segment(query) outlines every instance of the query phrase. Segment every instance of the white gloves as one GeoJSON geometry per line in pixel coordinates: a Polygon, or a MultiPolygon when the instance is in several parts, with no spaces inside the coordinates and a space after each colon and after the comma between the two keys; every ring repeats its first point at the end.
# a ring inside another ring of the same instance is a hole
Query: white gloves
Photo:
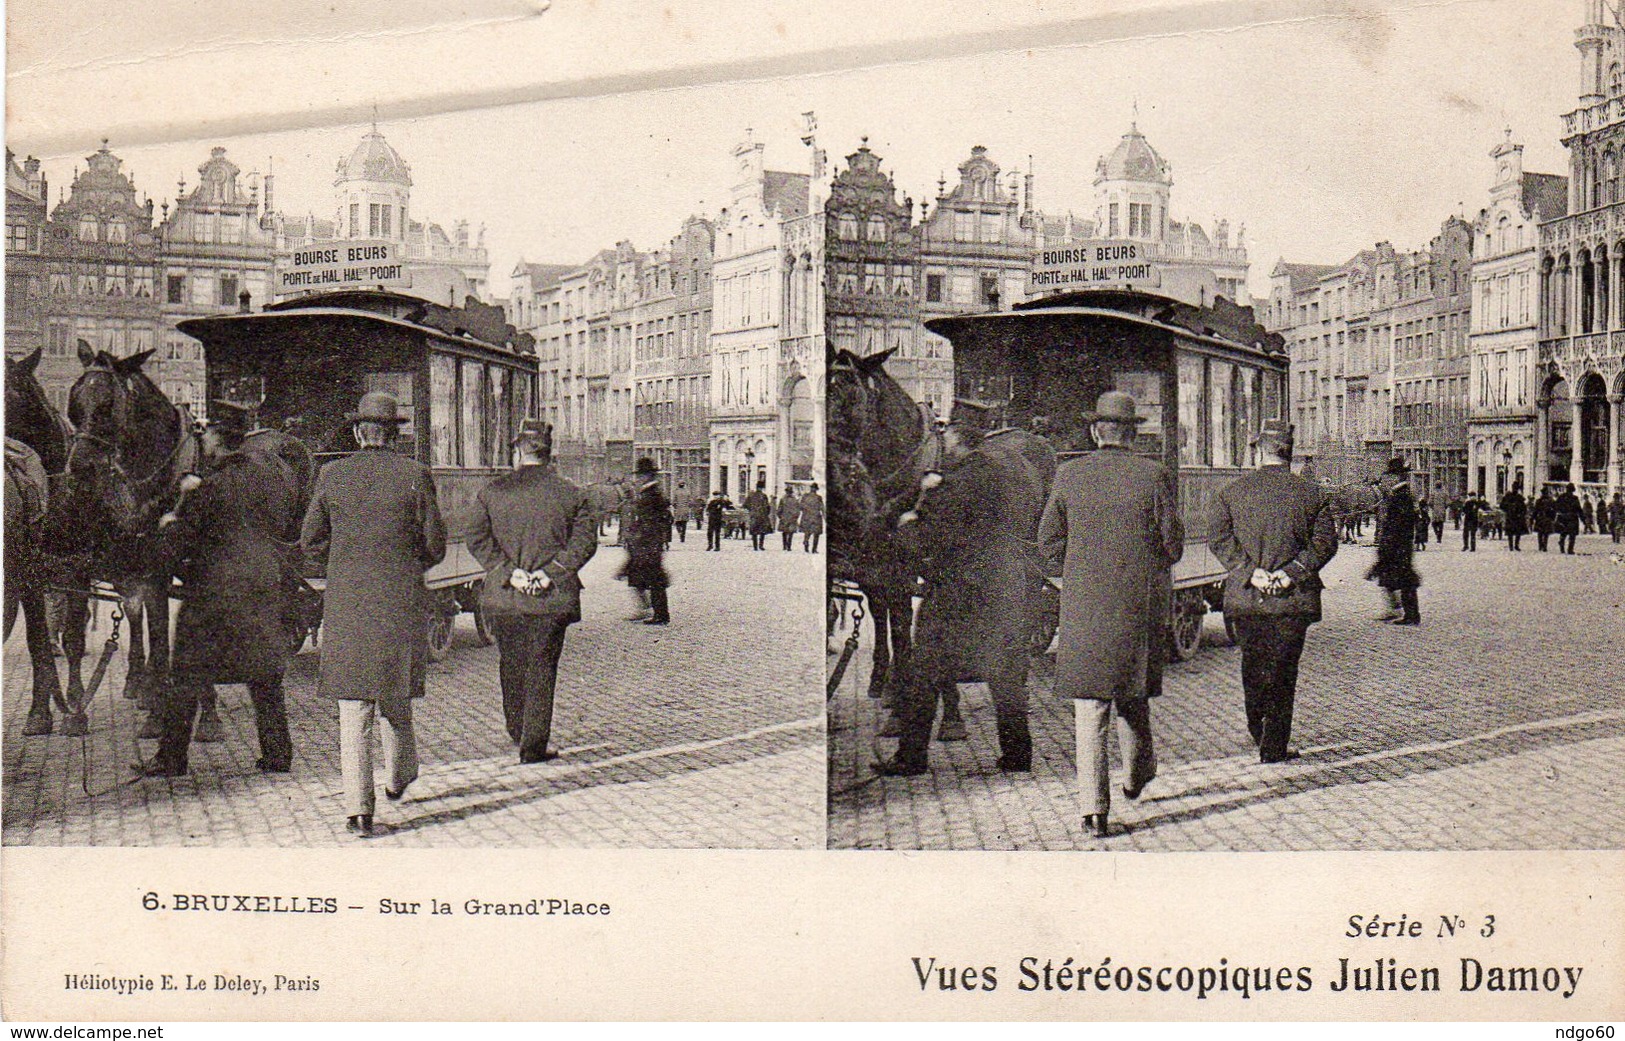
{"type": "Polygon", "coordinates": [[[508,581],[509,585],[519,591],[531,596],[541,596],[553,585],[552,579],[542,570],[530,572],[515,568],[508,581]]]}
{"type": "Polygon", "coordinates": [[[1283,595],[1289,591],[1293,584],[1292,579],[1282,570],[1268,572],[1261,569],[1255,569],[1249,581],[1249,585],[1266,595],[1283,595]]]}

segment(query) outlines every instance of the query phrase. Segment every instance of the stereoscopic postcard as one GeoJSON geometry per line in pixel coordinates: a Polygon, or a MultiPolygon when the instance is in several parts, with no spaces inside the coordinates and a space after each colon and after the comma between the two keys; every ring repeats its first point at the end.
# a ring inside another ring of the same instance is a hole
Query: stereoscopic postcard
{"type": "Polygon", "coordinates": [[[1589,1030],[1625,1011],[1625,14],[1608,0],[1083,0],[1005,5],[527,0],[104,6],[30,1],[7,9],[3,737],[0,741],[0,1011],[14,1023],[559,1019],[1533,1021],[1589,1030]]]}

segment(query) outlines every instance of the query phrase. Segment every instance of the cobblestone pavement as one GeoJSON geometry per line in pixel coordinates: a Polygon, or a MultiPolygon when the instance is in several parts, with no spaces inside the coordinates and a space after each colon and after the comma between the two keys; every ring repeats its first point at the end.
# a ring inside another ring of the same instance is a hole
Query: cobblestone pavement
{"type": "MultiPolygon", "coordinates": [[[[961,687],[970,741],[931,745],[931,773],[917,778],[878,778],[871,765],[896,744],[876,737],[879,703],[866,698],[868,646],[830,705],[830,844],[837,848],[1204,850],[1618,849],[1625,845],[1625,550],[1601,536],[1581,536],[1577,556],[1535,553],[1533,535],[1517,555],[1493,540],[1466,554],[1447,528],[1444,544],[1420,554],[1422,627],[1398,628],[1374,622],[1378,591],[1361,577],[1375,554],[1369,545],[1343,547],[1326,572],[1325,621],[1311,630],[1298,689],[1293,742],[1304,756],[1290,765],[1261,766],[1245,730],[1237,649],[1227,644],[1219,615],[1209,615],[1203,651],[1192,661],[1171,666],[1152,712],[1161,772],[1136,804],[1116,797],[1112,819],[1128,826],[1103,840],[1083,833],[1076,795],[1073,707],[1052,697],[1043,659],[1030,680],[1036,764],[1031,775],[1000,774],[992,707],[982,684],[961,687]]],[[[1124,777],[1114,760],[1114,785],[1124,777]]]]}
{"type": "MultiPolygon", "coordinates": [[[[445,662],[430,667],[428,694],[415,708],[423,775],[400,804],[378,800],[379,833],[369,844],[387,847],[644,847],[820,848],[824,842],[822,667],[819,656],[824,557],[795,550],[751,553],[748,541],[729,541],[723,554],[707,554],[693,532],[667,556],[674,623],[667,629],[629,624],[630,593],[612,577],[625,551],[605,544],[585,570],[584,621],[570,630],[562,662],[553,740],[563,757],[544,765],[521,767],[503,726],[496,647],[480,647],[470,615],[459,616],[455,650],[445,662]]],[[[120,654],[91,712],[92,733],[85,743],[62,736],[23,738],[30,670],[20,621],[4,655],[4,840],[5,844],[314,847],[357,842],[345,832],[335,705],[314,693],[318,654],[307,647],[291,667],[285,687],[297,758],[291,775],[258,773],[252,709],[244,687],[220,687],[226,741],[192,746],[190,777],[133,781],[135,708],[116,696],[124,677],[120,654]],[[81,765],[90,764],[89,797],[81,789],[81,765]]]]}

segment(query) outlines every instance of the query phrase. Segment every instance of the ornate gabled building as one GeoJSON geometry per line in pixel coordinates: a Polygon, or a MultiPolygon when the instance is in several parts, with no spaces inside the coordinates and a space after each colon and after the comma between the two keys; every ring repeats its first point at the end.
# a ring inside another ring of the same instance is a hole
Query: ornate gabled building
{"type": "Polygon", "coordinates": [[[710,341],[712,367],[710,437],[710,489],[722,489],[737,501],[759,482],[774,490],[786,483],[781,394],[784,387],[779,364],[788,256],[784,244],[784,225],[811,212],[810,175],[765,169],[765,147],[748,133],[732,152],[737,172],[730,205],[719,215],[713,267],[713,314],[710,341]]]}
{"type": "MultiPolygon", "coordinates": [[[[939,181],[937,198],[929,215],[923,215],[917,233],[921,276],[918,300],[919,321],[975,310],[999,310],[1024,299],[1033,253],[1033,236],[1023,220],[1019,190],[1001,184],[999,165],[990,158],[985,147],[976,146],[958,167],[959,181],[949,190],[946,181],[939,181]]],[[[948,416],[954,395],[952,344],[921,326],[911,348],[909,379],[901,379],[916,401],[928,404],[941,416],[948,416]]]]}
{"type": "Polygon", "coordinates": [[[665,489],[675,509],[689,509],[694,498],[708,496],[709,469],[711,279],[716,230],[711,221],[693,215],[664,249],[651,256],[644,268],[639,300],[634,316],[633,341],[634,415],[633,454],[652,458],[661,469],[665,489]]]}
{"type": "Polygon", "coordinates": [[[44,320],[49,280],[41,254],[48,216],[48,183],[41,171],[40,160],[30,156],[19,166],[9,148],[6,155],[5,338],[7,354],[12,357],[26,356],[45,344],[44,320]]]}
{"type": "Polygon", "coordinates": [[[1540,310],[1539,382],[1536,392],[1536,474],[1531,490],[1545,483],[1578,485],[1587,497],[1625,487],[1625,294],[1625,92],[1625,31],[1601,0],[1584,0],[1584,23],[1576,34],[1582,73],[1578,107],[1564,115],[1563,143],[1571,156],[1567,213],[1540,225],[1540,310]]]}
{"type": "MultiPolygon", "coordinates": [[[[101,149],[88,157],[86,171],[76,174],[66,198],[53,209],[42,232],[37,269],[43,274],[45,294],[37,313],[43,324],[44,357],[36,374],[55,404],[65,409],[67,392],[81,371],[75,346],[78,340],[119,357],[157,349],[162,319],[156,283],[160,260],[152,200],[140,198],[132,179],[121,170],[122,162],[103,141],[101,149]]],[[[170,380],[161,358],[145,370],[161,387],[170,380]]]]}
{"type": "Polygon", "coordinates": [[[1553,220],[1567,213],[1568,178],[1523,171],[1523,146],[1512,142],[1511,130],[1490,154],[1496,170],[1489,203],[1474,220],[1474,245],[1469,438],[1469,486],[1493,502],[1516,484],[1529,491],[1536,485],[1536,398],[1540,383],[1539,326],[1540,222],[1553,220]]]}
{"type": "Polygon", "coordinates": [[[162,341],[159,348],[164,371],[160,387],[172,400],[190,402],[195,414],[206,413],[204,360],[200,343],[176,329],[178,321],[269,303],[274,236],[262,220],[257,186],[246,191],[240,182],[241,170],[226,157],[226,149],[217,146],[198,169],[199,182],[189,193],[181,182],[173,210],[166,204],[159,229],[160,267],[158,289],[163,319],[162,341]]]}

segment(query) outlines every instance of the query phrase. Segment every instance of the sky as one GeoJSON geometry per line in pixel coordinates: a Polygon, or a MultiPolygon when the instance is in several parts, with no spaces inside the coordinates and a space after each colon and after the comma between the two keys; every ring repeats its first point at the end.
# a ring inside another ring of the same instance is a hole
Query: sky
{"type": "MultiPolygon", "coordinates": [[[[1567,173],[1560,116],[1576,106],[1580,74],[1572,37],[1583,12],[1582,0],[1325,0],[1325,15],[1191,33],[1170,17],[1166,35],[910,61],[860,69],[562,99],[406,118],[384,97],[379,129],[412,166],[414,218],[486,225],[494,294],[503,295],[515,262],[578,263],[624,238],[647,250],[668,242],[688,214],[713,215],[728,202],[733,179],[730,152],[749,127],[764,144],[770,169],[807,171],[801,112],[814,111],[832,175],[864,137],[917,206],[979,144],[1007,171],[1033,169],[1039,209],[1092,216],[1095,160],[1112,150],[1133,119],[1172,167],[1174,218],[1245,225],[1253,293],[1264,294],[1276,259],[1333,264],[1378,241],[1420,249],[1451,213],[1473,214],[1486,203],[1492,174],[1489,152],[1511,130],[1531,171],[1567,173]]],[[[277,206],[289,214],[333,215],[333,168],[367,129],[364,116],[332,127],[121,146],[114,130],[85,125],[82,148],[43,155],[54,202],[105,132],[139,188],[159,202],[174,199],[179,178],[193,184],[211,145],[222,145],[244,172],[275,169],[277,206]]],[[[27,139],[7,141],[19,155],[35,153],[27,139]]]]}

